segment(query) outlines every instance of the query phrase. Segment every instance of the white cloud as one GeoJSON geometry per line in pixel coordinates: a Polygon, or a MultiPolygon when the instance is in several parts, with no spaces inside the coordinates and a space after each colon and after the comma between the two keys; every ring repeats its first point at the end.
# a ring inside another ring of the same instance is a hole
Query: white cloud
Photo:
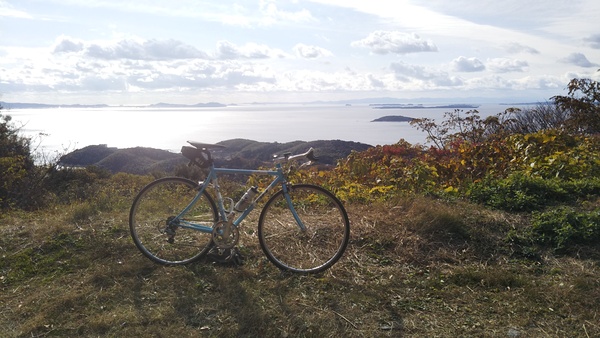
{"type": "MultiPolygon", "coordinates": [[[[119,77],[115,76],[107,76],[89,75],[81,78],[78,82],[77,86],[81,86],[81,89],[93,91],[119,91],[126,90],[127,86],[125,81],[119,77]]],[[[70,89],[76,89],[74,88],[67,88],[70,89]]]]}
{"type": "Polygon", "coordinates": [[[261,11],[264,17],[262,21],[266,23],[285,22],[306,22],[315,21],[315,19],[309,11],[305,9],[303,9],[296,11],[290,11],[282,10],[277,7],[277,1],[273,0],[259,0],[259,6],[261,11]]]}
{"type": "Polygon", "coordinates": [[[241,53],[237,47],[233,44],[227,41],[219,41],[217,44],[217,48],[216,57],[220,59],[236,59],[241,57],[241,53]]]}
{"type": "Polygon", "coordinates": [[[0,17],[9,17],[25,19],[31,19],[34,17],[33,16],[26,12],[18,9],[16,9],[12,6],[4,1],[0,1],[0,17]]]}
{"type": "Polygon", "coordinates": [[[515,54],[516,53],[524,53],[535,54],[539,54],[539,51],[533,47],[527,46],[521,44],[516,42],[512,42],[505,45],[505,48],[507,52],[515,54]]]}
{"type": "Polygon", "coordinates": [[[395,62],[390,65],[390,67],[394,73],[396,79],[402,82],[408,82],[416,80],[424,82],[433,87],[437,86],[448,87],[459,86],[464,82],[459,78],[450,76],[448,73],[434,69],[418,65],[413,65],[402,62],[395,62]]]}
{"type": "Polygon", "coordinates": [[[600,34],[593,34],[589,36],[584,38],[583,41],[589,44],[590,47],[596,49],[600,49],[600,34]]]}
{"type": "Polygon", "coordinates": [[[248,43],[242,46],[238,46],[228,41],[217,41],[216,59],[226,60],[241,59],[256,59],[279,58],[287,57],[286,53],[278,49],[273,49],[266,45],[252,43],[248,43]]]}
{"type": "Polygon", "coordinates": [[[599,65],[595,63],[590,62],[584,54],[580,53],[571,53],[571,54],[564,58],[558,61],[565,63],[572,64],[581,67],[587,68],[594,67],[598,67],[599,65]]]}
{"type": "Polygon", "coordinates": [[[368,80],[370,84],[373,88],[384,88],[385,86],[385,82],[377,78],[372,74],[368,74],[367,77],[368,80]]]}
{"type": "Polygon", "coordinates": [[[386,54],[390,53],[399,54],[403,54],[423,52],[435,52],[438,50],[436,46],[433,42],[421,39],[418,35],[396,31],[374,31],[370,35],[364,39],[350,43],[354,47],[363,47],[371,49],[372,52],[378,54],[386,54]]]}
{"type": "Polygon", "coordinates": [[[381,79],[377,79],[373,74],[357,74],[346,69],[340,72],[326,72],[303,70],[290,71],[281,74],[277,77],[277,81],[271,90],[281,90],[293,92],[298,91],[305,92],[312,91],[345,92],[355,92],[377,90],[387,89],[391,84],[381,79]]]}
{"type": "Polygon", "coordinates": [[[315,59],[334,55],[328,50],[317,46],[311,46],[303,44],[296,44],[293,49],[297,56],[302,58],[309,59],[315,59]]]}
{"type": "Polygon", "coordinates": [[[513,89],[520,90],[528,90],[532,89],[539,90],[549,90],[547,89],[556,90],[564,87],[564,83],[570,79],[565,78],[561,78],[553,76],[538,76],[536,77],[528,76],[523,78],[514,80],[512,81],[513,85],[513,89]]]}
{"type": "Polygon", "coordinates": [[[241,64],[237,62],[219,61],[206,61],[199,60],[179,66],[171,62],[163,63],[154,63],[147,66],[147,69],[134,69],[126,68],[125,71],[128,74],[126,80],[128,85],[148,90],[187,90],[197,88],[209,88],[213,89],[222,88],[234,89],[238,86],[245,85],[253,85],[261,83],[273,83],[275,80],[268,71],[265,71],[259,67],[241,64]]]}
{"type": "Polygon", "coordinates": [[[479,59],[475,58],[468,58],[461,56],[456,59],[452,61],[451,65],[454,70],[460,72],[479,72],[485,70],[485,65],[479,59]]]}
{"type": "Polygon", "coordinates": [[[487,60],[487,67],[494,72],[499,73],[518,72],[522,72],[529,66],[527,62],[522,60],[503,58],[495,58],[487,60]]]}
{"type": "Polygon", "coordinates": [[[84,48],[84,43],[80,41],[75,40],[68,37],[60,37],[57,42],[53,48],[53,53],[76,53],[82,51],[84,48]]]}
{"type": "Polygon", "coordinates": [[[194,47],[173,39],[165,40],[157,40],[153,39],[140,42],[133,40],[122,40],[110,45],[92,44],[86,47],[86,55],[97,58],[110,60],[113,59],[153,60],[185,59],[198,58],[207,58],[206,54],[198,50],[194,47]]]}
{"type": "MultiPolygon", "coordinates": [[[[600,10],[600,3],[593,0],[579,0],[569,3],[552,0],[532,3],[515,0],[496,2],[485,0],[476,3],[459,0],[455,3],[442,0],[390,0],[229,1],[183,0],[172,2],[160,0],[76,0],[0,1],[0,18],[17,24],[7,26],[0,36],[0,66],[1,94],[34,97],[37,90],[75,93],[71,97],[95,99],[96,92],[123,92],[123,100],[140,98],[167,101],[174,96],[159,98],[162,93],[183,93],[177,97],[183,98],[193,90],[207,97],[220,90],[227,97],[252,100],[246,93],[298,91],[326,101],[330,91],[378,95],[384,91],[401,95],[409,90],[416,98],[439,94],[462,95],[471,90],[474,96],[507,96],[515,89],[532,88],[545,97],[555,87],[563,90],[570,79],[566,73],[598,78],[595,66],[600,60],[600,35],[593,19],[600,10]],[[138,90],[139,96],[127,96],[133,90],[138,90]]],[[[58,95],[48,97],[57,101],[58,95]]]]}
{"type": "Polygon", "coordinates": [[[180,59],[207,58],[206,53],[200,51],[194,47],[173,39],[163,40],[159,40],[153,39],[140,41],[131,39],[120,40],[115,42],[104,42],[86,43],[82,41],[68,37],[61,36],[52,48],[54,54],[69,53],[82,53],[89,57],[108,60],[124,59],[139,60],[171,60],[180,59]]]}
{"type": "Polygon", "coordinates": [[[578,6],[578,1],[573,1],[570,3],[558,0],[533,1],[511,0],[498,1],[486,0],[482,0],[475,2],[468,0],[455,0],[451,2],[444,0],[410,0],[411,3],[427,7],[437,12],[458,17],[464,17],[473,20],[480,18],[484,20],[489,20],[489,18],[498,18],[503,17],[505,21],[511,22],[524,20],[541,21],[546,21],[556,17],[560,17],[566,10],[572,10],[578,6]]]}
{"type": "MultiPolygon", "coordinates": [[[[39,52],[41,60],[46,60],[43,65],[37,60],[32,60],[27,63],[21,62],[21,66],[0,72],[5,83],[0,86],[3,94],[32,90],[45,92],[52,91],[64,93],[79,93],[92,92],[98,94],[104,92],[120,92],[139,91],[161,93],[175,91],[187,91],[199,88],[222,89],[235,90],[240,87],[262,86],[262,84],[272,84],[276,82],[273,71],[261,66],[234,61],[218,60],[204,57],[205,53],[200,53],[201,58],[180,58],[189,56],[185,50],[176,55],[171,55],[185,45],[174,40],[151,40],[140,42],[125,39],[114,43],[93,43],[62,37],[53,47],[39,52]]],[[[243,47],[241,55],[252,55],[251,51],[245,51],[243,47]]],[[[194,48],[192,51],[195,55],[199,51],[194,48]]],[[[1,60],[0,71],[3,63],[8,60],[1,60]]],[[[13,50],[8,51],[12,56],[13,50]]]]}
{"type": "Polygon", "coordinates": [[[504,90],[512,88],[512,83],[508,80],[503,77],[496,75],[486,76],[469,79],[464,82],[464,89],[471,90],[477,90],[481,91],[485,90],[494,89],[504,90]]]}

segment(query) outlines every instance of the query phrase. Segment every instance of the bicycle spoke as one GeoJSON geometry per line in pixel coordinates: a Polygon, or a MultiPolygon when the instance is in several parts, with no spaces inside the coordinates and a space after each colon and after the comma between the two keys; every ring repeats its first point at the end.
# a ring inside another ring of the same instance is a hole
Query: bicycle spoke
{"type": "MultiPolygon", "coordinates": [[[[157,180],[151,183],[142,190],[135,199],[130,212],[130,229],[133,240],[142,253],[151,259],[162,264],[185,264],[196,260],[208,252],[212,243],[210,234],[193,229],[179,226],[173,221],[195,197],[197,193],[197,184],[187,179],[171,177],[157,180]]],[[[188,222],[211,226],[217,221],[216,207],[210,195],[204,193],[188,212],[185,218],[188,222]]]]}
{"type": "Polygon", "coordinates": [[[279,268],[296,272],[313,273],[323,271],[335,263],[342,255],[347,245],[349,237],[349,222],[345,210],[337,198],[326,190],[317,186],[309,185],[295,185],[290,190],[290,197],[298,216],[307,230],[301,230],[286,202],[283,192],[278,192],[267,202],[260,216],[258,233],[261,246],[268,258],[279,268]]]}

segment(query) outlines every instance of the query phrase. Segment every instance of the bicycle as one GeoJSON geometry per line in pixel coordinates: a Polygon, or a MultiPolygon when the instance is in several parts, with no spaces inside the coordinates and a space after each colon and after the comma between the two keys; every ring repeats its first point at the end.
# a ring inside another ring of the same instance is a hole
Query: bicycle
{"type": "Polygon", "coordinates": [[[157,263],[168,265],[188,264],[198,260],[216,248],[219,252],[234,249],[239,240],[239,225],[276,186],[281,188],[269,198],[262,208],[258,222],[258,239],[263,252],[270,261],[281,270],[300,273],[317,273],[328,269],[341,258],[348,244],[350,233],[349,220],[344,206],[334,194],[320,186],[309,184],[291,184],[287,180],[283,167],[294,166],[300,160],[308,160],[299,167],[318,161],[312,148],[302,154],[292,155],[288,153],[274,160],[275,168],[270,170],[216,168],[210,152],[225,146],[187,141],[191,146],[184,145],[180,151],[192,164],[209,170],[204,181],[197,182],[181,177],[167,177],[158,179],[145,186],[134,199],[129,216],[130,233],[136,246],[147,257],[157,263]],[[261,192],[252,186],[235,205],[233,199],[222,196],[219,184],[219,174],[268,175],[273,177],[271,183],[261,192]],[[212,187],[214,198],[208,191],[212,187]]]}

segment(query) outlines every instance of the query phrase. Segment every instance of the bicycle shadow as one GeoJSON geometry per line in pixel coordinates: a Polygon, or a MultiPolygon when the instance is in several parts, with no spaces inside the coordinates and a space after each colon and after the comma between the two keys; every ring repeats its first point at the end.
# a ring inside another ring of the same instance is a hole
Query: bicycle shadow
{"type": "Polygon", "coordinates": [[[232,261],[223,262],[214,261],[209,258],[205,258],[187,267],[186,267],[197,279],[197,295],[203,297],[203,304],[199,306],[194,305],[197,315],[204,318],[189,318],[189,307],[183,306],[176,310],[183,316],[188,316],[191,325],[195,322],[202,322],[204,327],[212,333],[218,332],[218,336],[272,336],[272,327],[263,324],[271,322],[271,319],[263,301],[261,301],[259,294],[261,283],[240,264],[232,261]]]}
{"type": "MultiPolygon", "coordinates": [[[[231,263],[215,263],[205,259],[188,268],[208,290],[210,295],[208,302],[213,304],[205,314],[211,322],[222,322],[229,327],[219,329],[219,336],[310,336],[319,337],[333,334],[345,336],[372,336],[373,332],[379,332],[383,336],[401,336],[404,332],[403,317],[393,305],[383,305],[386,317],[392,319],[385,321],[379,320],[379,326],[365,325],[368,317],[375,316],[368,311],[352,309],[345,297],[339,297],[340,294],[351,293],[355,286],[351,280],[332,278],[327,271],[319,274],[305,275],[280,271],[261,255],[246,259],[246,265],[241,266],[231,263]]],[[[376,299],[382,297],[378,292],[374,291],[365,297],[376,299]]],[[[212,333],[218,329],[211,327],[212,333]]]]}

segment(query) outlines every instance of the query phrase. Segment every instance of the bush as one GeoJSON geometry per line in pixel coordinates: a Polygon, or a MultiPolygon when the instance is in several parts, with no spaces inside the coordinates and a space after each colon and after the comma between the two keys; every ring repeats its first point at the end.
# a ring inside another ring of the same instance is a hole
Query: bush
{"type": "Polygon", "coordinates": [[[600,240],[600,209],[596,209],[592,211],[578,211],[569,207],[562,207],[541,213],[537,213],[533,215],[532,225],[530,235],[533,240],[540,243],[550,244],[558,250],[564,250],[572,245],[579,244],[598,243],[600,240]]]}
{"type": "Polygon", "coordinates": [[[490,178],[480,181],[471,185],[468,193],[472,201],[503,210],[515,212],[538,210],[558,202],[564,202],[573,198],[558,179],[544,179],[537,177],[531,177],[518,172],[505,178],[500,179],[490,178]]]}
{"type": "Polygon", "coordinates": [[[513,170],[525,172],[529,175],[546,178],[579,179],[589,177],[600,176],[600,137],[573,135],[560,130],[544,130],[546,131],[522,135],[513,135],[507,139],[511,146],[511,157],[510,164],[513,170]]]}
{"type": "Polygon", "coordinates": [[[109,178],[111,174],[107,170],[97,167],[92,166],[84,168],[52,168],[45,177],[43,186],[46,191],[54,194],[63,204],[67,204],[92,198],[98,193],[98,187],[103,179],[109,178]]]}
{"type": "Polygon", "coordinates": [[[563,184],[565,190],[573,197],[587,198],[587,197],[600,195],[600,177],[594,177],[589,177],[588,178],[565,181],[563,184]]]}
{"type": "Polygon", "coordinates": [[[23,207],[34,203],[34,201],[28,198],[27,192],[29,192],[28,186],[31,180],[30,174],[34,167],[34,161],[30,151],[30,139],[19,135],[19,129],[12,124],[10,116],[0,114],[0,200],[0,209],[5,209],[11,207],[23,207]]]}

